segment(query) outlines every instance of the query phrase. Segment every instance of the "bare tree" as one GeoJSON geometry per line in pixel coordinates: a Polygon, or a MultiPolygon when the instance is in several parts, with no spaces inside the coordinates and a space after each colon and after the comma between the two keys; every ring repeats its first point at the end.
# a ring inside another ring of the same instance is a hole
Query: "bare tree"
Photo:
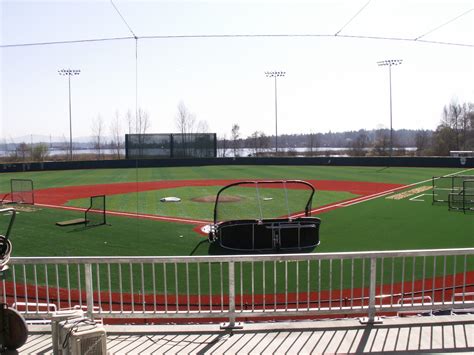
{"type": "Polygon", "coordinates": [[[433,155],[438,156],[448,156],[452,150],[457,150],[456,145],[456,135],[455,131],[451,128],[442,124],[437,127],[437,130],[433,134],[433,140],[432,151],[433,155]]]}
{"type": "Polygon", "coordinates": [[[97,159],[102,159],[103,157],[103,153],[102,149],[105,143],[104,132],[104,123],[103,119],[99,114],[95,120],[94,120],[92,125],[93,139],[93,144],[94,148],[97,152],[97,159]]]}
{"type": "Polygon", "coordinates": [[[355,140],[352,142],[351,147],[351,155],[356,156],[365,156],[367,152],[366,149],[368,147],[369,143],[369,138],[367,134],[364,130],[361,130],[355,140]]]}
{"type": "Polygon", "coordinates": [[[390,148],[390,140],[389,131],[386,129],[377,129],[375,133],[375,137],[374,150],[376,154],[376,155],[383,156],[388,155],[388,152],[390,148]]]}
{"type": "Polygon", "coordinates": [[[114,119],[113,119],[110,127],[111,137],[112,137],[111,146],[115,153],[115,155],[117,159],[121,159],[121,151],[123,147],[123,140],[121,127],[120,120],[120,116],[118,110],[117,112],[116,110],[114,119]]]}
{"type": "Polygon", "coordinates": [[[26,161],[31,152],[31,149],[29,145],[24,142],[18,144],[15,149],[15,153],[13,154],[12,154],[11,158],[13,158],[16,160],[20,159],[20,161],[26,161]]]}
{"type": "Polygon", "coordinates": [[[468,127],[463,127],[463,108],[456,100],[452,100],[451,103],[443,108],[443,115],[441,125],[445,127],[449,128],[453,130],[455,135],[455,150],[460,150],[464,144],[463,139],[466,134],[465,130],[468,127]]]}
{"type": "Polygon", "coordinates": [[[187,147],[189,139],[189,136],[194,130],[196,118],[188,109],[182,101],[178,105],[178,111],[175,120],[176,125],[181,136],[181,142],[183,149],[184,156],[187,156],[188,151],[187,147]]]}
{"type": "Polygon", "coordinates": [[[126,125],[128,129],[128,134],[130,134],[134,133],[135,122],[134,117],[131,110],[130,109],[126,111],[125,117],[126,125]]]}
{"type": "MultiPolygon", "coordinates": [[[[66,161],[69,157],[69,142],[64,134],[63,134],[61,138],[60,145],[59,143],[60,148],[64,153],[64,158],[66,161]]],[[[74,141],[72,147],[73,149],[73,153],[74,151],[74,141]]],[[[73,156],[74,158],[74,155],[73,156]]]]}
{"type": "Polygon", "coordinates": [[[474,144],[474,134],[473,130],[474,118],[474,105],[470,103],[459,104],[456,100],[452,100],[450,104],[444,106],[442,116],[441,123],[433,135],[433,143],[432,150],[435,155],[448,155],[451,150],[464,150],[473,146],[474,144]]]}
{"type": "Polygon", "coordinates": [[[463,106],[463,121],[467,131],[465,141],[465,149],[472,150],[473,150],[474,146],[474,103],[468,102],[470,103],[464,103],[463,106]]]}
{"type": "Polygon", "coordinates": [[[238,124],[234,124],[233,123],[231,132],[232,144],[233,153],[234,157],[238,156],[239,144],[238,145],[239,142],[238,141],[240,137],[240,127],[238,124]]]}
{"type": "Polygon", "coordinates": [[[148,130],[150,126],[150,121],[148,112],[141,108],[139,108],[137,113],[136,122],[136,126],[135,130],[138,135],[138,139],[140,154],[141,156],[143,153],[143,148],[145,140],[145,135],[148,130]]]}
{"type": "Polygon", "coordinates": [[[415,138],[416,154],[420,156],[421,155],[425,154],[426,151],[429,146],[430,135],[429,135],[428,131],[424,130],[420,130],[416,132],[415,138]]]}
{"type": "Polygon", "coordinates": [[[252,147],[255,155],[257,156],[261,154],[264,151],[269,148],[270,144],[270,137],[266,136],[264,132],[260,131],[255,131],[251,136],[252,147]]]}
{"type": "Polygon", "coordinates": [[[313,154],[313,150],[320,147],[320,142],[319,138],[316,133],[311,132],[308,136],[308,149],[310,153],[311,157],[313,154]]]}
{"type": "Polygon", "coordinates": [[[204,120],[200,120],[197,125],[196,129],[196,133],[209,133],[209,127],[208,122],[204,120]]]}
{"type": "Polygon", "coordinates": [[[136,120],[136,133],[140,134],[141,135],[146,134],[146,133],[150,127],[150,120],[148,112],[141,108],[139,108],[136,120]]]}
{"type": "Polygon", "coordinates": [[[31,159],[34,161],[43,161],[47,158],[49,153],[49,149],[48,144],[44,143],[38,143],[31,146],[31,159]]]}
{"type": "Polygon", "coordinates": [[[228,141],[225,133],[218,141],[219,141],[219,146],[220,156],[222,157],[226,157],[228,148],[228,141]]]}

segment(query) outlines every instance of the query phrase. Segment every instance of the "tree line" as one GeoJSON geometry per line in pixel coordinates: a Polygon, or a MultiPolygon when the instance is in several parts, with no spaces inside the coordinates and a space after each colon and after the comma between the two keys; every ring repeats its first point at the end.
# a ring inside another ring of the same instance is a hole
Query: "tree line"
{"type": "MultiPolygon", "coordinates": [[[[394,155],[407,155],[406,148],[410,148],[410,154],[421,156],[448,156],[451,151],[474,151],[474,103],[468,102],[460,103],[454,100],[443,107],[441,120],[435,130],[415,130],[401,129],[392,131],[392,145],[390,139],[390,130],[386,128],[340,132],[313,132],[301,134],[283,134],[278,136],[279,155],[296,155],[295,149],[298,148],[300,156],[302,147],[305,151],[303,155],[312,155],[325,154],[324,148],[344,148],[344,154],[355,156],[385,156],[390,154],[392,146],[394,155]]],[[[94,159],[123,159],[124,139],[125,133],[143,135],[150,132],[151,120],[149,113],[144,108],[138,108],[135,112],[128,110],[124,113],[116,111],[108,126],[101,114],[92,120],[91,132],[92,141],[86,146],[95,150],[94,159]]],[[[245,137],[241,133],[239,123],[232,123],[229,134],[223,134],[218,137],[218,148],[221,156],[241,156],[249,153],[254,156],[265,155],[275,155],[275,136],[269,135],[262,131],[256,131],[245,137]]],[[[13,145],[14,147],[3,160],[10,161],[43,161],[53,158],[49,155],[51,146],[46,143],[22,143],[13,145]]],[[[177,130],[185,140],[189,134],[211,132],[208,123],[204,120],[198,120],[183,102],[179,102],[174,121],[177,130]]],[[[80,154],[75,154],[76,159],[91,158],[80,154]]],[[[63,149],[68,150],[68,142],[64,137],[63,149]]],[[[66,156],[55,159],[64,159],[66,156]]],[[[72,145],[77,148],[78,144],[72,145]]],[[[5,141],[4,146],[8,146],[5,141]]]]}
{"type": "MultiPolygon", "coordinates": [[[[391,152],[391,147],[393,155],[407,155],[407,148],[417,156],[449,156],[451,151],[474,151],[474,103],[468,102],[460,103],[454,101],[444,106],[441,120],[436,130],[415,130],[401,129],[392,131],[392,142],[390,142],[390,130],[386,128],[380,128],[369,130],[362,129],[357,131],[333,132],[321,133],[313,132],[301,134],[284,134],[278,136],[278,146],[280,150],[280,155],[289,155],[296,154],[294,149],[299,148],[301,156],[301,148],[305,148],[305,155],[325,154],[324,148],[345,148],[345,154],[353,156],[388,156],[391,152]]],[[[242,150],[250,151],[252,155],[264,155],[275,154],[275,136],[268,136],[263,132],[257,131],[246,137],[241,137],[238,124],[233,124],[229,140],[225,135],[221,136],[218,144],[224,157],[230,153],[234,156],[242,155],[242,150]]]]}

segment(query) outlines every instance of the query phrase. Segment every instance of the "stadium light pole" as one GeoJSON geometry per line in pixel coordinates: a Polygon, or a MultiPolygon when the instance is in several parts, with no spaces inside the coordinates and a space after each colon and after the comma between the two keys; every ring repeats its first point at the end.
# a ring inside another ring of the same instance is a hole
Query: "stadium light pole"
{"type": "Polygon", "coordinates": [[[392,116],[392,95],[391,74],[391,68],[392,66],[401,65],[403,60],[399,59],[394,59],[396,60],[385,60],[377,62],[378,66],[388,66],[389,70],[389,85],[390,107],[390,157],[392,157],[393,145],[393,137],[392,116]]]}
{"type": "Polygon", "coordinates": [[[67,76],[68,78],[69,98],[69,112],[70,144],[69,148],[70,152],[70,160],[74,159],[73,158],[72,139],[72,121],[71,100],[71,76],[79,75],[80,74],[80,70],[72,69],[62,69],[57,71],[60,76],[67,76]]]}
{"type": "Polygon", "coordinates": [[[269,72],[265,72],[266,77],[274,78],[274,83],[275,91],[274,89],[275,97],[275,152],[278,153],[278,124],[277,103],[277,78],[280,77],[284,77],[286,74],[286,72],[280,71],[273,71],[269,72]]]}

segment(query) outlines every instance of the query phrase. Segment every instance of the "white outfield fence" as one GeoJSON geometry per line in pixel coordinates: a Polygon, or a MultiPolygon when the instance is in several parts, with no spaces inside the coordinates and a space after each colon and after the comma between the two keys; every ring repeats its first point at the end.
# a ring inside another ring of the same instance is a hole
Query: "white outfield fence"
{"type": "Polygon", "coordinates": [[[382,315],[401,315],[442,311],[474,312],[474,248],[456,249],[367,252],[225,256],[139,257],[15,257],[10,260],[10,268],[0,284],[0,300],[15,308],[28,319],[49,319],[55,310],[76,307],[86,309],[90,317],[124,319],[128,321],[147,318],[151,322],[176,322],[223,321],[232,326],[239,321],[280,318],[363,317],[370,322],[382,315]]]}

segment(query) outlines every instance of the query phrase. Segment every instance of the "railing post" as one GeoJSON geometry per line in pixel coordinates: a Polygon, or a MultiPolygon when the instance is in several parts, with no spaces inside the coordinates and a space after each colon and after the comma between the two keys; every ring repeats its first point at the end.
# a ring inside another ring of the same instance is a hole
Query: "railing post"
{"type": "Polygon", "coordinates": [[[94,303],[93,290],[93,284],[92,279],[93,281],[92,270],[92,265],[90,264],[85,264],[85,280],[86,292],[87,310],[87,314],[88,318],[93,319],[93,307],[94,303]]]}
{"type": "Polygon", "coordinates": [[[376,311],[376,281],[377,265],[377,261],[376,256],[371,256],[370,261],[369,296],[368,317],[360,319],[360,323],[367,324],[382,323],[381,317],[375,317],[376,311]]]}
{"type": "Polygon", "coordinates": [[[225,323],[221,325],[221,329],[241,329],[243,325],[235,322],[236,318],[235,313],[236,309],[235,302],[235,261],[228,261],[228,274],[229,290],[228,294],[229,300],[229,323],[225,323]]]}

